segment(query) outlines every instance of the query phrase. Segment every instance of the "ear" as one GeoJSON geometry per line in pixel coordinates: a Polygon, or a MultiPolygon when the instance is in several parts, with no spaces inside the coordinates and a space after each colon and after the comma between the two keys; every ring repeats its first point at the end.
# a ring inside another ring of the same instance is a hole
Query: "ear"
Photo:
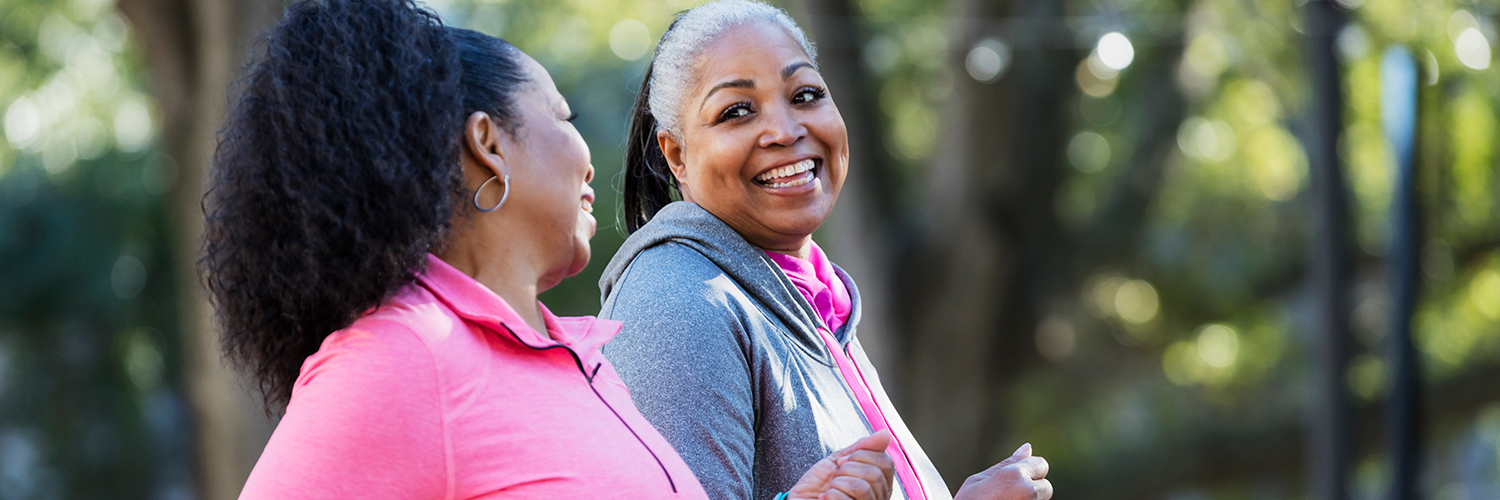
{"type": "Polygon", "coordinates": [[[665,130],[658,130],[657,135],[658,143],[672,173],[680,185],[685,185],[687,180],[687,171],[683,157],[684,151],[680,142],[671,134],[665,130]]]}
{"type": "Polygon", "coordinates": [[[505,164],[506,151],[510,146],[503,132],[487,113],[477,110],[467,118],[463,132],[463,141],[466,154],[482,169],[486,171],[482,177],[487,178],[492,175],[503,179],[508,168],[505,164]]]}

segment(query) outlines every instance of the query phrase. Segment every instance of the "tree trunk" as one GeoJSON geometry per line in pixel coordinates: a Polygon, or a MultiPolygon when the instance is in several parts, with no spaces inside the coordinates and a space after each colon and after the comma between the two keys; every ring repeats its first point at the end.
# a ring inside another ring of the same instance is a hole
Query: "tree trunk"
{"type": "Polygon", "coordinates": [[[120,0],[119,8],[143,46],[153,92],[159,104],[161,119],[160,147],[178,166],[177,182],[171,193],[179,302],[187,368],[185,384],[193,409],[200,496],[211,500],[236,498],[274,427],[274,419],[264,418],[260,398],[223,362],[211,310],[198,283],[195,267],[201,245],[203,218],[201,205],[210,158],[216,145],[215,134],[225,116],[228,86],[246,60],[251,38],[279,18],[283,4],[275,0],[120,0]]]}
{"type": "Polygon", "coordinates": [[[942,141],[928,175],[926,226],[921,248],[906,268],[902,300],[908,327],[914,334],[910,386],[913,429],[951,486],[1008,454],[1016,443],[1000,442],[1006,435],[1008,382],[1038,355],[1031,341],[1042,283],[1066,256],[1055,251],[1067,248],[1055,216],[1053,196],[1062,179],[1068,120],[1066,103],[1073,93],[1071,35],[1050,32],[1061,27],[1062,3],[1045,0],[961,0],[955,3],[958,34],[948,52],[956,86],[943,122],[942,141]],[[1027,17],[1026,29],[1006,34],[1016,60],[998,82],[986,83],[971,79],[964,66],[968,50],[985,37],[998,35],[986,21],[1004,17],[1027,17]]]}
{"type": "Polygon", "coordinates": [[[1326,500],[1343,500],[1349,497],[1348,481],[1353,461],[1352,443],[1353,409],[1344,379],[1352,349],[1349,326],[1352,266],[1347,191],[1337,152],[1338,138],[1343,130],[1341,68],[1335,54],[1335,41],[1345,21],[1344,14],[1332,0],[1315,0],[1306,5],[1308,33],[1307,43],[1312,102],[1309,119],[1309,157],[1315,196],[1314,219],[1315,242],[1309,273],[1317,299],[1318,313],[1313,345],[1314,388],[1309,417],[1310,481],[1314,497],[1326,500]]]}

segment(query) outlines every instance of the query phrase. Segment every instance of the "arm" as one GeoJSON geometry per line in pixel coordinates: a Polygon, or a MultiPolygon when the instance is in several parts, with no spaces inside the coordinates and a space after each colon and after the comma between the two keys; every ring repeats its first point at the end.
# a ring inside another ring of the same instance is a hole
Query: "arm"
{"type": "Polygon", "coordinates": [[[333,334],[341,337],[307,359],[286,412],[241,492],[240,499],[387,498],[444,498],[448,481],[435,366],[426,346],[412,333],[400,327],[370,331],[347,330],[333,334]]]}
{"type": "Polygon", "coordinates": [[[604,349],[639,408],[689,465],[713,499],[747,499],[754,490],[753,466],[755,455],[756,399],[749,366],[749,347],[742,327],[731,306],[723,301],[725,293],[713,286],[716,267],[694,251],[680,247],[657,247],[638,256],[629,273],[614,291],[600,315],[624,322],[624,329],[604,349]],[[699,262],[681,262],[696,257],[699,262]]]}

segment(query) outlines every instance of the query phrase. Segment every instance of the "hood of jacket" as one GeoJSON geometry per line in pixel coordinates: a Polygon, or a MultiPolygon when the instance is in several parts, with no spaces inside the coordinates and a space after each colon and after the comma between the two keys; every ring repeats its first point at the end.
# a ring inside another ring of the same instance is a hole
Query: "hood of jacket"
{"type": "MultiPolygon", "coordinates": [[[[790,329],[799,342],[813,352],[823,352],[816,328],[824,326],[812,307],[780,268],[764,251],[750,244],[739,234],[711,213],[694,203],[674,202],[661,209],[654,217],[626,240],[611,260],[600,279],[601,301],[606,303],[629,266],[640,253],[658,245],[670,242],[694,249],[719,267],[769,313],[790,329]]],[[[843,345],[853,340],[861,310],[860,297],[854,282],[836,265],[834,269],[850,291],[853,305],[849,319],[835,336],[843,345]]]]}

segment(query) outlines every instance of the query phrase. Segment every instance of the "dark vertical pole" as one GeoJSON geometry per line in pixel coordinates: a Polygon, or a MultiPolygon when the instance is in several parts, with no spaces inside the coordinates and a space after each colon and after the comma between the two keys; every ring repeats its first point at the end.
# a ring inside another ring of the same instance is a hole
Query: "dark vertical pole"
{"type": "Polygon", "coordinates": [[[1393,467],[1390,494],[1391,500],[1415,500],[1418,469],[1419,390],[1420,386],[1411,326],[1418,290],[1417,252],[1421,234],[1415,184],[1415,161],[1418,73],[1412,55],[1403,46],[1393,45],[1384,54],[1381,71],[1381,110],[1383,127],[1397,163],[1392,210],[1392,240],[1388,258],[1388,268],[1393,305],[1387,340],[1391,367],[1390,392],[1386,402],[1386,448],[1393,467]]]}
{"type": "Polygon", "coordinates": [[[1315,244],[1310,273],[1319,307],[1314,338],[1314,398],[1310,418],[1311,486],[1315,498],[1326,500],[1346,500],[1348,496],[1347,480],[1350,468],[1352,410],[1344,383],[1350,351],[1349,328],[1350,251],[1347,206],[1347,192],[1337,153],[1337,139],[1342,129],[1342,93],[1339,62],[1335,55],[1335,39],[1345,22],[1345,15],[1332,0],[1311,0],[1306,6],[1309,75],[1312,88],[1309,140],[1315,218],[1314,222],[1315,244]]]}

